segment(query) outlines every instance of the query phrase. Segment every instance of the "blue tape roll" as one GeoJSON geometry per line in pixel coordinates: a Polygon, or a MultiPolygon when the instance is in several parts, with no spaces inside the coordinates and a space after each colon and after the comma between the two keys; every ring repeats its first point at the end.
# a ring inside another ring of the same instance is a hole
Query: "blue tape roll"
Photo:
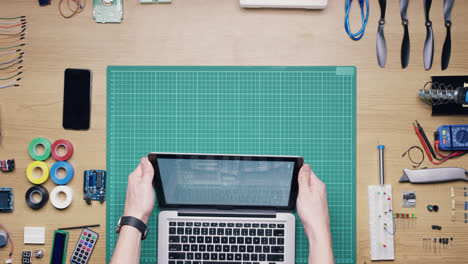
{"type": "Polygon", "coordinates": [[[50,176],[52,180],[52,181],[58,185],[64,185],[70,182],[73,177],[74,173],[74,169],[70,163],[65,161],[60,161],[53,164],[50,170],[50,176]],[[63,178],[58,178],[57,172],[61,168],[65,169],[67,175],[63,178]]]}

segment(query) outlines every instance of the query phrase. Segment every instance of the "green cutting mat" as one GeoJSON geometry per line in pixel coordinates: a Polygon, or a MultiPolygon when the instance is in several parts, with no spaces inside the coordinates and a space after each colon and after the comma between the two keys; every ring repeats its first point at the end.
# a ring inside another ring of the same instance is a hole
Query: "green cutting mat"
{"type": "MultiPolygon", "coordinates": [[[[355,263],[356,235],[355,165],[356,67],[167,67],[109,66],[107,70],[107,168],[108,172],[107,193],[107,263],[111,258],[117,238],[114,228],[123,212],[128,174],[133,170],[141,158],[154,151],[163,152],[174,152],[279,155],[302,155],[327,187],[334,253],[337,263],[355,263]]],[[[140,263],[157,263],[157,225],[159,208],[156,207],[149,223],[149,236],[143,243],[140,263]]],[[[297,227],[296,236],[296,263],[307,263],[308,245],[301,223],[296,216],[297,227]]]]}

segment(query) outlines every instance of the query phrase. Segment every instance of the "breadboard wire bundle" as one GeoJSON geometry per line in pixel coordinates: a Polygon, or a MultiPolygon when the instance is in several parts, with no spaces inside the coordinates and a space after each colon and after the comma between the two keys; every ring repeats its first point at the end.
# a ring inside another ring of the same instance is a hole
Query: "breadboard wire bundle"
{"type": "Polygon", "coordinates": [[[25,45],[26,21],[26,16],[19,16],[17,17],[0,17],[0,89],[18,86],[21,79],[23,58],[24,54],[21,48],[25,45]]]}

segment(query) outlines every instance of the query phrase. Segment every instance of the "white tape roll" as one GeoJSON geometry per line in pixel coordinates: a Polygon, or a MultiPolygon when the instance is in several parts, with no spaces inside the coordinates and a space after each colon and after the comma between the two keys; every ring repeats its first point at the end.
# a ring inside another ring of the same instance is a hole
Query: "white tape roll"
{"type": "Polygon", "coordinates": [[[57,186],[52,190],[50,199],[53,206],[58,209],[64,209],[68,207],[71,203],[73,199],[73,190],[68,186],[57,186]],[[58,197],[59,193],[64,193],[66,197],[65,201],[63,201],[58,197]]]}

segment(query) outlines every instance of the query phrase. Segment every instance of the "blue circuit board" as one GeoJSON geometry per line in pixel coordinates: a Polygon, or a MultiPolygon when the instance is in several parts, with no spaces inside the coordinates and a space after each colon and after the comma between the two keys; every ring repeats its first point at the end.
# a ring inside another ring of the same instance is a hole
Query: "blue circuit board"
{"type": "Polygon", "coordinates": [[[84,177],[83,192],[84,194],[83,199],[90,205],[92,200],[99,201],[102,203],[106,200],[106,170],[88,170],[84,172],[84,177]]]}

